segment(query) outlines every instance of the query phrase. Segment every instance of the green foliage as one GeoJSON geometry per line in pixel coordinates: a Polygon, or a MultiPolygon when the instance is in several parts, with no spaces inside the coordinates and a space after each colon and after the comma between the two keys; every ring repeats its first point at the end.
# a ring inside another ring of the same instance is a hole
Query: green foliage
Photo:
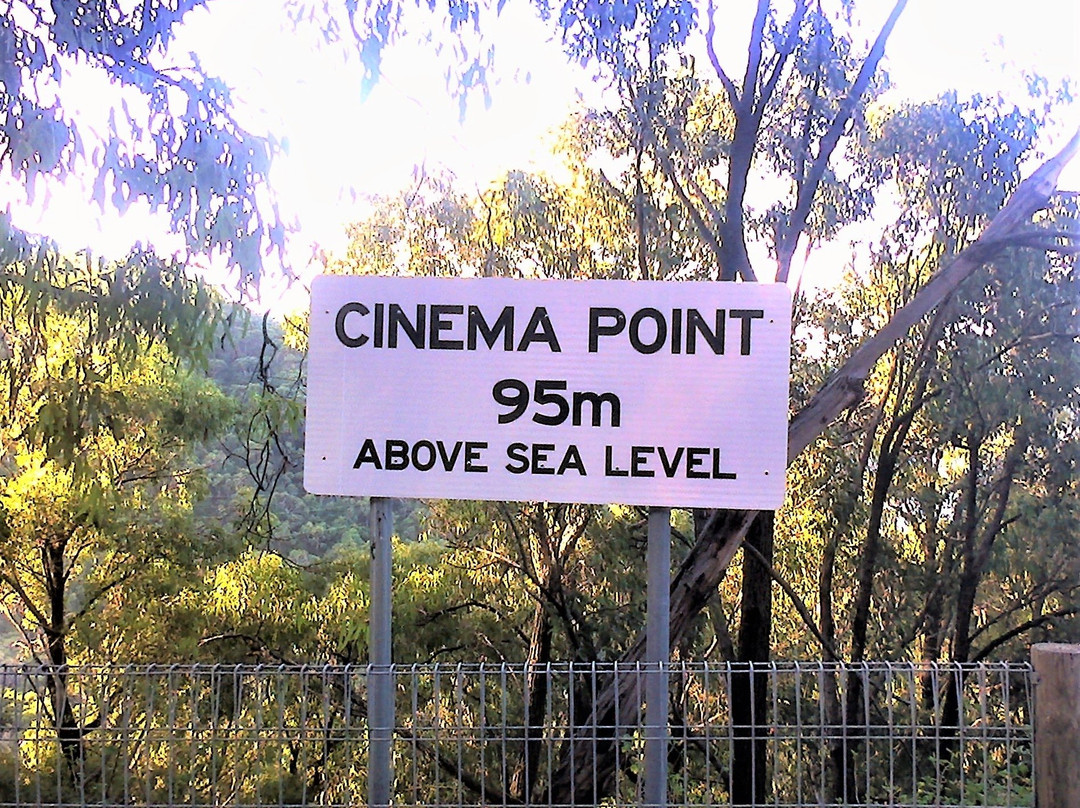
{"type": "MultiPolygon", "coordinates": [[[[1006,651],[1013,630],[1066,626],[1074,598],[1070,543],[1057,540],[1061,576],[1038,562],[1022,563],[1016,550],[1037,541],[1026,526],[1031,518],[1052,519],[1023,502],[1054,501],[1052,536],[1070,535],[1072,491],[1064,482],[1073,466],[1075,275],[1072,264],[1017,249],[974,277],[934,320],[918,325],[865,379],[866,398],[845,420],[830,427],[814,449],[796,460],[790,474],[792,494],[777,523],[776,567],[819,623],[831,650],[843,656],[860,593],[852,583],[863,560],[868,523],[880,517],[883,537],[871,576],[875,616],[869,631],[873,655],[912,657],[952,653],[949,642],[935,651],[923,641],[925,600],[960,589],[963,506],[959,443],[976,427],[980,437],[976,530],[982,530],[989,555],[967,570],[986,620],[970,629],[980,641],[970,654],[1006,651]],[[1009,446],[1025,440],[1023,462],[1014,470],[1000,542],[990,515],[1009,446]],[[873,492],[883,453],[897,429],[905,433],[885,496],[877,503],[873,492]]],[[[1042,111],[1000,110],[985,99],[945,99],[895,109],[875,108],[852,141],[852,173],[824,184],[854,195],[818,226],[808,225],[815,238],[827,238],[842,224],[865,217],[880,187],[894,187],[912,203],[887,224],[867,272],[849,276],[836,291],[798,300],[793,355],[792,405],[797,411],[864,338],[883,327],[947,258],[967,245],[1018,179],[1019,165],[1043,122],[1042,111]]],[[[559,142],[569,178],[512,172],[471,199],[444,182],[429,182],[407,195],[379,201],[372,216],[350,228],[354,240],[344,255],[328,262],[334,272],[499,274],[630,277],[636,274],[634,111],[628,107],[614,113],[575,115],[559,142]],[[609,177],[611,157],[622,173],[609,177]]],[[[601,549],[607,543],[621,559],[632,553],[633,529],[595,509],[589,531],[605,535],[604,543],[582,543],[562,566],[538,560],[547,517],[541,507],[438,504],[426,518],[426,533],[453,548],[455,560],[477,577],[487,569],[486,602],[525,626],[531,620],[527,602],[497,593],[521,587],[559,626],[555,658],[592,658],[597,649],[625,648],[640,615],[609,593],[640,587],[640,581],[577,578],[577,562],[600,571],[617,562],[601,549]],[[561,589],[556,600],[544,589],[543,570],[557,570],[561,589]],[[591,632],[605,639],[590,646],[591,632]]],[[[708,139],[731,137],[730,107],[699,82],[685,63],[658,81],[653,110],[667,123],[668,139],[685,169],[703,176],[724,161],[723,150],[708,139]]],[[[701,277],[710,252],[677,199],[662,203],[670,177],[653,172],[643,178],[650,259],[667,277],[701,277]]],[[[798,610],[779,610],[774,643],[780,655],[818,655],[824,651],[798,610]]],[[[687,649],[723,645],[741,581],[732,574],[721,587],[726,608],[713,612],[687,649]]],[[[779,135],[763,152],[763,162],[777,172],[798,172],[797,145],[779,135]]],[[[1067,209],[1047,213],[1046,229],[1074,227],[1067,209]]],[[[824,82],[806,61],[792,83],[824,82]]],[[[940,617],[955,633],[958,605],[953,597],[940,617]]],[[[822,37],[845,38],[829,21],[811,20],[822,37]]],[[[835,96],[844,85],[839,74],[830,78],[835,96]]]]}
{"type": "Polygon", "coordinates": [[[264,251],[283,247],[284,229],[275,212],[269,219],[260,207],[271,159],[278,147],[274,140],[247,132],[235,121],[229,89],[221,80],[207,75],[193,55],[186,59],[169,50],[175,30],[192,10],[204,6],[206,0],[183,0],[177,3],[147,2],[131,7],[123,2],[57,3],[47,12],[31,1],[10,4],[0,27],[0,48],[6,55],[0,67],[0,168],[9,169],[33,201],[38,181],[80,176],[93,185],[93,200],[103,208],[108,204],[121,213],[137,200],[168,213],[174,231],[183,235],[193,252],[220,253],[239,271],[240,284],[259,279],[264,251]],[[74,72],[91,72],[114,86],[116,98],[103,129],[70,113],[69,77],[74,72]],[[161,54],[169,54],[170,69],[161,69],[161,54]]]}
{"type": "Polygon", "coordinates": [[[594,125],[585,117],[571,119],[560,142],[567,163],[573,167],[573,180],[568,183],[547,175],[510,171],[477,197],[465,196],[444,179],[428,178],[419,186],[397,196],[373,199],[373,213],[348,227],[350,242],[342,255],[328,257],[327,271],[337,273],[472,276],[558,277],[562,278],[633,277],[633,232],[626,224],[629,213],[626,196],[599,171],[584,165],[583,130],[594,125]]]}
{"type": "MultiPolygon", "coordinates": [[[[69,258],[16,232],[0,216],[0,440],[0,603],[25,644],[43,661],[363,662],[368,658],[369,552],[364,502],[309,497],[300,482],[304,332],[300,321],[222,332],[225,325],[251,324],[177,265],[138,249],[119,263],[69,258]]],[[[932,274],[972,240],[1013,188],[1047,113],[951,95],[894,109],[878,104],[886,78],[862,79],[849,6],[795,4],[790,20],[771,8],[756,21],[745,88],[713,65],[719,85],[679,51],[699,19],[688,2],[571,2],[536,5],[561,34],[569,54],[609,75],[623,102],[616,109],[577,113],[559,135],[564,173],[511,172],[474,195],[432,176],[407,193],[374,201],[372,215],[350,228],[351,245],[327,264],[335,272],[580,278],[750,278],[751,251],[786,278],[797,245],[834,239],[846,224],[875,218],[883,226],[865,271],[850,274],[836,290],[797,300],[792,399],[800,408],[866,337],[888,324],[932,274]],[[903,210],[887,221],[877,202],[898,199],[903,210]],[[746,193],[754,181],[770,191],[764,206],[746,193]]],[[[1078,283],[1074,261],[1024,249],[1076,231],[1076,206],[1060,202],[933,314],[910,330],[863,380],[865,397],[791,466],[789,500],[777,517],[775,571],[800,609],[779,608],[772,626],[776,656],[970,659],[1019,654],[1030,637],[1077,637],[1080,558],[1078,283]]],[[[38,184],[90,169],[96,202],[122,210],[138,199],[167,212],[192,249],[224,252],[245,280],[257,277],[264,250],[281,244],[282,228],[256,205],[276,145],[236,126],[227,89],[192,63],[168,74],[154,68],[175,27],[198,1],[178,5],[58,4],[51,16],[24,2],[0,24],[0,49],[15,57],[0,67],[0,161],[33,195],[38,184]],[[99,145],[63,110],[64,70],[81,61],[125,88],[99,145]]],[[[639,509],[531,503],[434,502],[399,508],[393,570],[396,662],[608,662],[633,649],[644,620],[644,519],[639,509]]],[[[293,2],[296,21],[314,16],[331,40],[353,39],[372,82],[385,47],[405,35],[412,5],[388,1],[342,7],[293,2]]],[[[676,652],[684,659],[730,654],[742,580],[734,574],[693,603],[676,652]]],[[[184,786],[231,767],[254,772],[243,794],[301,792],[320,770],[240,754],[209,748],[179,762],[184,786]]],[[[494,52],[482,40],[487,4],[452,2],[427,9],[460,45],[453,82],[484,92],[494,52]]],[[[968,781],[962,799],[1028,787],[1029,772],[1013,760],[997,760],[1002,776],[968,781]]],[[[925,725],[956,726],[946,695],[924,685],[905,697],[925,725]]],[[[58,728],[74,731],[92,716],[57,676],[50,685],[58,728]]],[[[705,515],[677,512],[675,564],[693,546],[705,515]]],[[[861,708],[826,675],[814,686],[833,689],[829,721],[837,727],[861,708]]],[[[64,763],[54,751],[26,765],[57,773],[64,763]]],[[[302,699],[281,714],[283,725],[299,721],[302,699]]],[[[943,766],[963,772],[964,760],[945,751],[943,766]]],[[[919,791],[929,804],[943,798],[928,782],[919,791]]],[[[167,752],[148,750],[150,777],[167,752]]],[[[80,784],[55,777],[58,792],[80,784]]]]}
{"type": "MultiPolygon", "coordinates": [[[[207,360],[207,374],[236,404],[235,416],[220,425],[219,440],[196,449],[197,460],[207,475],[207,497],[196,505],[198,518],[219,524],[241,535],[246,542],[279,552],[300,565],[311,565],[328,556],[337,542],[361,542],[366,535],[367,511],[362,503],[344,497],[315,497],[302,488],[304,355],[288,345],[280,326],[268,318],[238,315],[227,339],[215,344],[207,360]]],[[[416,536],[416,527],[403,522],[402,534],[416,536]]]]}
{"type": "Polygon", "coordinates": [[[4,609],[35,657],[58,664],[93,650],[109,659],[125,636],[122,619],[115,628],[103,615],[131,596],[136,578],[151,591],[201,555],[191,516],[192,503],[205,489],[200,471],[190,465],[189,446],[207,440],[231,414],[233,404],[197,370],[220,331],[225,310],[208,288],[187,278],[182,267],[138,251],[119,263],[67,260],[46,243],[32,242],[7,229],[0,232],[0,255],[4,260],[0,286],[0,325],[5,349],[0,361],[0,403],[6,416],[0,438],[2,442],[0,592],[4,609]]]}
{"type": "MultiPolygon", "coordinates": [[[[506,1],[475,0],[419,3],[384,0],[345,3],[341,6],[304,0],[288,0],[289,15],[297,25],[316,23],[326,43],[356,51],[363,68],[363,93],[370,92],[379,78],[384,49],[422,39],[427,46],[433,46],[445,57],[447,89],[459,99],[463,117],[470,97],[478,92],[488,104],[497,53],[487,34],[495,18],[502,10],[506,1]]],[[[663,53],[683,46],[697,23],[696,8],[686,0],[663,0],[598,2],[537,0],[533,4],[537,13],[557,31],[568,57],[582,64],[600,68],[617,78],[638,67],[639,60],[656,61],[663,53]],[[649,45],[641,59],[633,55],[642,41],[649,45]]]]}
{"type": "MultiPolygon", "coordinates": [[[[988,655],[1024,656],[1023,645],[1051,625],[1071,636],[1066,624],[1076,605],[1075,485],[1078,445],[1073,427],[1080,360],[1075,333],[1075,267],[1015,251],[973,277],[939,314],[885,358],[866,381],[867,399],[848,419],[833,426],[791,469],[792,494],[778,528],[788,541],[819,547],[835,573],[859,564],[874,485],[884,482],[882,558],[875,564],[873,655],[939,659],[939,655],[963,659],[988,655]],[[883,482],[879,462],[891,424],[912,423],[893,476],[883,482]],[[979,618],[966,628],[972,604],[963,605],[961,591],[975,594],[979,618]]],[[[794,390],[813,386],[859,334],[875,330],[909,297],[945,249],[938,242],[883,261],[868,279],[851,279],[837,292],[809,302],[803,321],[807,351],[796,365],[794,390]]],[[[823,621],[838,620],[853,607],[850,590],[835,579],[829,590],[835,602],[821,604],[823,621]]],[[[815,582],[806,582],[800,590],[813,602],[815,582]]],[[[786,561],[793,575],[800,565],[786,561]]]]}

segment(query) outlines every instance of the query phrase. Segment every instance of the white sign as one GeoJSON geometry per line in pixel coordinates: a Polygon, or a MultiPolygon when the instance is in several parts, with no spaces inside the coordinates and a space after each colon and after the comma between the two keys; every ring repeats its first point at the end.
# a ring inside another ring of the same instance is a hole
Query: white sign
{"type": "Polygon", "coordinates": [[[786,286],[751,283],[572,281],[321,276],[313,282],[307,401],[305,487],[315,494],[632,504],[687,507],[778,508],[783,500],[787,445],[791,297],[786,286]]]}

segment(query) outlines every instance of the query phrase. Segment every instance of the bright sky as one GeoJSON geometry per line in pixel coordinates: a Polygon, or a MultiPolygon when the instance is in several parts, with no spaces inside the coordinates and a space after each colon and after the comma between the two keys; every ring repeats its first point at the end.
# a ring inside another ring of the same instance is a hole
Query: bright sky
{"type": "MultiPolygon", "coordinates": [[[[363,211],[353,194],[388,192],[407,186],[416,164],[452,171],[464,183],[482,185],[507,168],[542,165],[549,152],[544,135],[563,120],[581,94],[593,104],[603,97],[586,73],[567,64],[559,48],[522,0],[506,3],[495,38],[498,76],[490,108],[475,103],[462,124],[457,102],[446,93],[441,57],[414,43],[403,43],[386,51],[382,80],[366,100],[360,101],[359,66],[342,63],[339,52],[317,46],[315,34],[294,34],[276,3],[251,0],[216,0],[194,14],[176,45],[196,51],[206,68],[223,76],[244,108],[243,117],[249,128],[289,139],[289,151],[272,168],[272,181],[286,210],[297,217],[302,227],[292,249],[293,261],[303,264],[314,242],[333,249],[343,245],[345,224],[363,211]]],[[[888,47],[887,63],[899,92],[914,98],[928,97],[948,88],[991,94],[1007,88],[999,66],[1004,60],[1054,79],[1070,76],[1080,80],[1080,11],[1075,0],[912,0],[888,47]]],[[[168,250],[176,247],[148,215],[135,209],[120,221],[86,215],[86,202],[79,191],[57,191],[46,206],[15,206],[16,222],[29,229],[50,234],[68,249],[93,243],[100,252],[120,252],[141,238],[168,250]]],[[[740,73],[752,4],[746,0],[728,0],[717,46],[730,74],[740,73]]],[[[873,31],[884,19],[892,0],[860,0],[857,11],[873,31]]],[[[1080,106],[1076,103],[1058,131],[1046,133],[1043,147],[1052,152],[1080,123],[1080,106]]],[[[1073,165],[1066,186],[1080,189],[1080,167],[1073,165]]]]}

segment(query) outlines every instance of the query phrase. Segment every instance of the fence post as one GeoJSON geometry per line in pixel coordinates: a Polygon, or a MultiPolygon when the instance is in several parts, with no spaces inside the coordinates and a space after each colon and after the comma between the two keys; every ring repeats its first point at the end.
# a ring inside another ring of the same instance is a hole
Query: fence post
{"type": "Polygon", "coordinates": [[[1035,677],[1035,702],[1034,725],[1036,805],[1040,808],[1075,808],[1080,805],[1080,645],[1047,643],[1033,645],[1031,654],[1035,677]]]}

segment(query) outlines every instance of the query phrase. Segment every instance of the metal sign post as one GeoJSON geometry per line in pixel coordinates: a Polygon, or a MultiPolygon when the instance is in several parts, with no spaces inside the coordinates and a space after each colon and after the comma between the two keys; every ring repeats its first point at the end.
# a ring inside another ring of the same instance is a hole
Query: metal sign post
{"type": "Polygon", "coordinates": [[[391,500],[373,496],[370,500],[370,537],[372,557],[371,579],[370,632],[368,687],[369,757],[368,786],[369,805],[375,808],[385,808],[391,804],[393,785],[393,767],[392,750],[394,719],[394,688],[392,668],[391,633],[392,543],[393,530],[391,500]]]}
{"type": "Polygon", "coordinates": [[[647,806],[667,806],[668,709],[670,644],[670,508],[654,507],[649,510],[647,546],[647,602],[645,770],[644,801],[647,806]]]}

